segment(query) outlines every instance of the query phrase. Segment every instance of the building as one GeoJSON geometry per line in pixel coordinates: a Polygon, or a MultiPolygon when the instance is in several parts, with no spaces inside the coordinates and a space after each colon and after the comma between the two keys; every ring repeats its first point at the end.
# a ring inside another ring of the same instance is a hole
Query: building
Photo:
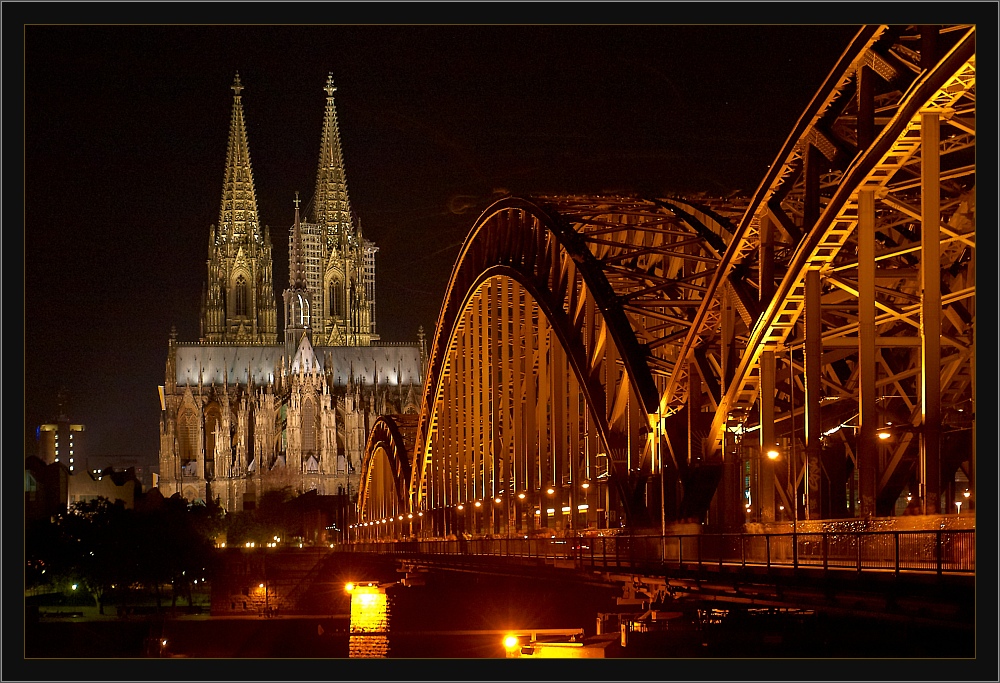
{"type": "Polygon", "coordinates": [[[90,455],[87,462],[88,464],[87,471],[94,477],[100,476],[103,472],[110,470],[118,472],[132,471],[136,479],[141,483],[144,491],[151,488],[154,468],[149,465],[144,458],[134,454],[107,454],[105,455],[90,455]]]}
{"type": "Polygon", "coordinates": [[[133,469],[106,468],[95,472],[82,469],[72,474],[63,462],[48,463],[36,456],[30,456],[25,460],[24,477],[25,513],[26,520],[48,519],[54,516],[68,512],[77,504],[87,502],[102,497],[112,502],[121,500],[126,508],[133,508],[137,500],[142,496],[143,488],[133,469]]]}
{"type": "Polygon", "coordinates": [[[325,111],[315,192],[301,216],[298,195],[294,199],[294,218],[289,229],[289,285],[282,295],[284,331],[279,335],[276,299],[272,279],[272,251],[269,229],[260,225],[238,74],[232,86],[234,93],[219,225],[209,228],[207,280],[201,303],[200,338],[195,342],[180,342],[172,330],[168,346],[165,382],[160,389],[161,417],[158,488],[166,498],[177,492],[189,500],[214,499],[229,511],[253,508],[266,490],[289,487],[292,493],[351,496],[356,494],[369,427],[379,415],[417,412],[426,358],[422,329],[415,344],[381,343],[375,327],[375,244],[364,238],[349,205],[331,77],[327,78],[325,111]]]}
{"type": "Polygon", "coordinates": [[[36,456],[46,464],[58,462],[64,464],[70,474],[87,469],[87,463],[84,453],[84,424],[73,424],[66,415],[67,394],[64,390],[59,392],[58,399],[59,415],[55,421],[39,425],[36,429],[36,456]]]}

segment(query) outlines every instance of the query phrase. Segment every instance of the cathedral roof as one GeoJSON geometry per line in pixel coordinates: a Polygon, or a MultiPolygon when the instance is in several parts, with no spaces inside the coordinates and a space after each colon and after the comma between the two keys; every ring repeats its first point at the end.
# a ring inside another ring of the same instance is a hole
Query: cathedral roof
{"type": "MultiPolygon", "coordinates": [[[[270,386],[280,369],[285,350],[283,345],[260,346],[256,345],[179,344],[176,348],[176,366],[175,381],[178,386],[216,385],[233,384],[247,385],[250,378],[257,387],[270,386]]],[[[356,384],[392,386],[411,383],[421,386],[423,379],[419,347],[409,345],[361,346],[309,346],[314,357],[320,368],[330,367],[334,387],[346,387],[352,374],[356,384]]],[[[302,349],[301,342],[296,357],[302,349]]]]}

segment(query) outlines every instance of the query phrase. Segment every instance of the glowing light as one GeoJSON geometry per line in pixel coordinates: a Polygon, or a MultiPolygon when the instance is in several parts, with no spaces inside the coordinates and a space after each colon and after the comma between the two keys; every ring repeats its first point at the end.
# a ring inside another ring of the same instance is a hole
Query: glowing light
{"type": "Polygon", "coordinates": [[[582,505],[578,505],[578,511],[584,511],[589,509],[589,505],[585,504],[580,504],[582,505]]]}
{"type": "Polygon", "coordinates": [[[501,499],[498,497],[494,499],[494,502],[498,504],[501,503],[501,499]]]}
{"type": "Polygon", "coordinates": [[[766,456],[771,460],[774,460],[778,458],[780,454],[776,448],[771,448],[766,452],[766,456]]]}
{"type": "Polygon", "coordinates": [[[412,513],[408,513],[407,517],[408,519],[412,519],[413,518],[413,514],[412,513]]]}
{"type": "Polygon", "coordinates": [[[517,647],[519,642],[518,638],[513,635],[507,635],[504,639],[504,644],[505,648],[509,649],[513,649],[517,647]]]}
{"type": "Polygon", "coordinates": [[[546,510],[547,514],[551,514],[550,515],[555,513],[555,509],[553,508],[547,508],[546,510]]]}
{"type": "Polygon", "coordinates": [[[587,489],[591,486],[590,485],[589,481],[585,481],[581,483],[581,488],[586,489],[587,489]]]}
{"type": "Polygon", "coordinates": [[[963,492],[963,496],[967,499],[971,496],[971,494],[969,490],[967,489],[963,492]]]}
{"type": "Polygon", "coordinates": [[[264,583],[260,583],[259,586],[259,588],[263,589],[264,587],[264,583]]]}
{"type": "Polygon", "coordinates": [[[518,494],[518,498],[523,500],[525,498],[525,494],[526,493],[522,492],[518,494]]]}
{"type": "Polygon", "coordinates": [[[478,508],[481,507],[481,503],[480,501],[476,501],[474,506],[478,508]]]}
{"type": "Polygon", "coordinates": [[[887,430],[883,429],[877,433],[877,437],[882,440],[886,440],[891,437],[891,433],[887,430]]]}
{"type": "Polygon", "coordinates": [[[73,582],[72,587],[71,585],[72,590],[76,590],[78,588],[78,584],[74,583],[73,582]]]}
{"type": "Polygon", "coordinates": [[[571,507],[569,506],[563,506],[562,508],[562,512],[565,514],[571,512],[571,507]]]}
{"type": "Polygon", "coordinates": [[[461,504],[457,506],[458,511],[459,510],[464,510],[464,505],[461,504]]]}
{"type": "Polygon", "coordinates": [[[355,584],[351,582],[348,582],[345,586],[346,593],[347,592],[351,592],[355,589],[355,584]]]}
{"type": "Polygon", "coordinates": [[[546,490],[547,494],[551,495],[554,493],[554,489],[550,487],[546,490]]]}

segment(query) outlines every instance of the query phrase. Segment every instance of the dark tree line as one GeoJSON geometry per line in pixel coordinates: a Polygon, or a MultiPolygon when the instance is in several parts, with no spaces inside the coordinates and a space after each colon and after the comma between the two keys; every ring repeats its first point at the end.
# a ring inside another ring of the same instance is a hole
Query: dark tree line
{"type": "Polygon", "coordinates": [[[178,597],[187,598],[190,605],[192,583],[196,580],[209,579],[212,570],[214,539],[224,527],[223,511],[215,506],[191,505],[179,497],[162,500],[162,504],[135,509],[126,508],[123,502],[100,497],[94,500],[75,504],[68,512],[46,519],[28,522],[25,539],[26,561],[26,589],[60,592],[75,584],[93,597],[101,614],[109,598],[120,605],[128,605],[132,597],[143,591],[155,595],[157,607],[162,607],[164,586],[171,585],[171,604],[175,606],[178,597]]]}
{"type": "Polygon", "coordinates": [[[255,509],[226,514],[217,502],[191,504],[179,496],[164,499],[158,495],[143,496],[132,510],[119,500],[113,502],[103,497],[76,504],[68,511],[48,519],[28,521],[26,529],[26,591],[64,593],[74,584],[92,596],[103,615],[105,603],[128,607],[140,595],[154,595],[157,608],[162,608],[164,587],[169,585],[171,606],[175,606],[179,597],[191,604],[193,581],[211,580],[216,548],[224,539],[229,547],[253,543],[259,546],[278,538],[286,542],[303,534],[303,518],[308,506],[308,497],[296,497],[289,487],[265,492],[255,509]]]}

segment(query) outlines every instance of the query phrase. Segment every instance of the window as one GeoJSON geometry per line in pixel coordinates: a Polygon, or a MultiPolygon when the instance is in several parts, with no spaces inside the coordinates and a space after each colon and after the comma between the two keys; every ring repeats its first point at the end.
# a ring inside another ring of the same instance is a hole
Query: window
{"type": "Polygon", "coordinates": [[[329,284],[329,314],[331,317],[340,315],[340,297],[338,296],[339,290],[339,283],[335,280],[331,280],[329,284]]]}
{"type": "Polygon", "coordinates": [[[235,296],[235,316],[247,316],[247,284],[243,275],[240,275],[236,281],[234,296],[235,296]]]}

